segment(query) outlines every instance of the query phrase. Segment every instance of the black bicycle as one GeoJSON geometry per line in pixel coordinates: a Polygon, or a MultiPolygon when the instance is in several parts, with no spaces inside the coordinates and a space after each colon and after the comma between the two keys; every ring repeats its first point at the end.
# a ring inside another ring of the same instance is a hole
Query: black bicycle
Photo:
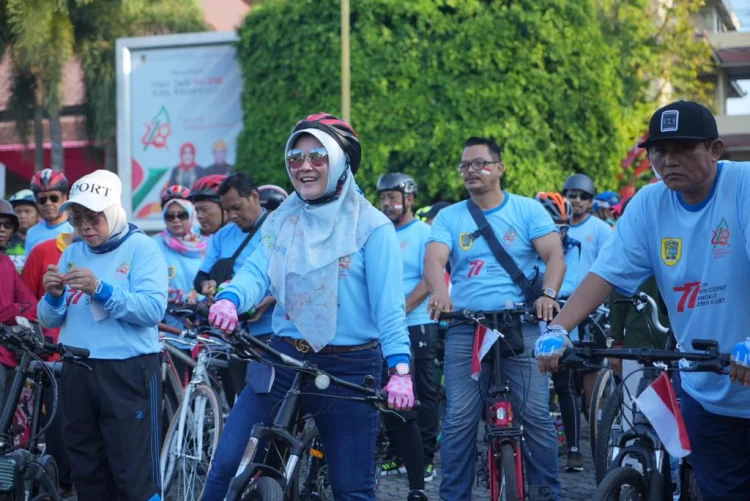
{"type": "MultiPolygon", "coordinates": [[[[397,412],[386,408],[387,392],[375,387],[375,377],[370,375],[365,377],[362,385],[354,384],[331,375],[308,362],[301,361],[282,353],[238,327],[228,340],[234,347],[234,356],[267,364],[273,363],[262,358],[261,352],[270,356],[286,368],[296,371],[294,381],[279,405],[271,425],[255,424],[236,474],[230,483],[225,501],[298,501],[300,494],[299,476],[300,460],[306,451],[312,450],[314,434],[305,434],[305,414],[301,406],[302,389],[312,382],[318,390],[325,390],[332,384],[364,396],[337,397],[371,405],[381,412],[391,413],[403,419],[397,412]],[[257,446],[270,440],[270,445],[262,450],[257,446]]],[[[200,315],[207,316],[207,312],[199,309],[200,315]]]]}
{"type": "MultiPolygon", "coordinates": [[[[672,499],[672,482],[669,456],[661,440],[643,413],[636,409],[631,427],[627,431],[612,429],[612,439],[615,445],[613,460],[607,474],[599,485],[593,499],[606,501],[623,499],[636,500],[653,500],[672,499]]],[[[579,348],[568,348],[561,357],[559,366],[569,368],[584,368],[590,365],[590,360],[605,357],[634,360],[644,364],[662,364],[658,370],[647,371],[639,386],[639,392],[646,388],[663,371],[727,373],[725,369],[730,363],[730,354],[720,354],[718,343],[713,340],[693,340],[692,347],[696,352],[684,352],[641,348],[629,349],[596,349],[591,342],[579,348]],[[688,365],[672,368],[667,364],[681,362],[688,365]]],[[[688,493],[692,492],[694,481],[690,475],[678,480],[688,493]]]]}
{"type": "Polygon", "coordinates": [[[87,358],[90,350],[45,342],[39,326],[22,317],[16,317],[16,326],[6,326],[0,323],[0,344],[21,355],[12,384],[0,418],[0,494],[3,500],[14,501],[40,501],[45,500],[60,501],[58,469],[55,460],[40,447],[39,439],[45,432],[57,413],[58,389],[55,374],[59,372],[61,363],[45,363],[43,358],[56,354],[61,356],[60,362],[73,362],[85,365],[75,358],[87,358]],[[12,424],[27,378],[33,380],[33,407],[29,439],[14,446],[14,439],[22,430],[15,429],[12,424]],[[46,387],[53,390],[53,407],[48,409],[47,426],[41,427],[42,392],[46,387]]]}

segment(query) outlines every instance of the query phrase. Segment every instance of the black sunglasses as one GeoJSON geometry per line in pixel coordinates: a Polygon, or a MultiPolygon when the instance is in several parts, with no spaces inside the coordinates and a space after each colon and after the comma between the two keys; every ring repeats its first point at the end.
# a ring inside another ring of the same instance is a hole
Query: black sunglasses
{"type": "Polygon", "coordinates": [[[179,220],[183,221],[188,220],[189,216],[187,212],[181,212],[179,213],[166,213],[165,216],[165,220],[168,221],[174,221],[179,220]]]}
{"type": "Polygon", "coordinates": [[[568,199],[572,200],[579,199],[583,201],[588,201],[592,199],[594,197],[588,193],[582,192],[579,192],[575,193],[567,193],[563,196],[568,199]]]}
{"type": "Polygon", "coordinates": [[[14,222],[10,220],[4,219],[0,221],[0,226],[7,230],[13,230],[15,226],[14,222]]]}
{"type": "Polygon", "coordinates": [[[39,196],[37,199],[37,203],[42,206],[46,204],[48,200],[55,204],[59,202],[60,202],[61,198],[59,195],[51,195],[47,196],[39,196]]]}

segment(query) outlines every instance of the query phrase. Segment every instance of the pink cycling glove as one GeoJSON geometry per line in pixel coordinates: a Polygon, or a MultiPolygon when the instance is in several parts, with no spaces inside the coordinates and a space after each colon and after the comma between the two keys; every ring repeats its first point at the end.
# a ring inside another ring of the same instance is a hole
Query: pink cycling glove
{"type": "Polygon", "coordinates": [[[398,410],[409,410],[414,406],[415,400],[411,375],[401,375],[393,374],[384,389],[388,394],[388,407],[398,410]]]}
{"type": "Polygon", "coordinates": [[[222,331],[228,332],[232,332],[238,324],[238,314],[235,306],[230,300],[223,299],[214,303],[211,307],[209,313],[209,321],[212,326],[222,331]]]}

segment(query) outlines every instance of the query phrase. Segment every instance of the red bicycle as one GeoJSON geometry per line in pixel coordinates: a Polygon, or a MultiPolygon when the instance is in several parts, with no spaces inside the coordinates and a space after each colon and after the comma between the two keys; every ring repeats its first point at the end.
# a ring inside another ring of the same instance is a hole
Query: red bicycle
{"type": "Polygon", "coordinates": [[[494,311],[474,311],[466,309],[440,315],[440,320],[452,320],[458,323],[450,325],[471,324],[504,333],[492,346],[493,364],[492,380],[486,401],[487,417],[486,431],[487,449],[485,460],[491,501],[524,501],[526,492],[522,447],[523,430],[521,413],[523,408],[511,392],[509,380],[503,378],[503,358],[519,355],[523,352],[523,339],[520,333],[521,315],[530,316],[522,302],[504,310],[494,311]],[[512,332],[518,333],[512,340],[512,332]]]}

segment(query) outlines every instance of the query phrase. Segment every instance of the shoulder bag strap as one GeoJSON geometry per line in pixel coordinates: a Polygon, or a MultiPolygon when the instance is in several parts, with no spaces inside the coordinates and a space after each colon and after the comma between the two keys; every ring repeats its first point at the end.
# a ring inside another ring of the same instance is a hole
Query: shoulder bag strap
{"type": "Polygon", "coordinates": [[[235,251],[231,258],[234,262],[236,260],[242,251],[253,237],[263,223],[269,212],[265,212],[258,220],[248,234],[248,235],[239,247],[235,251]]]}

